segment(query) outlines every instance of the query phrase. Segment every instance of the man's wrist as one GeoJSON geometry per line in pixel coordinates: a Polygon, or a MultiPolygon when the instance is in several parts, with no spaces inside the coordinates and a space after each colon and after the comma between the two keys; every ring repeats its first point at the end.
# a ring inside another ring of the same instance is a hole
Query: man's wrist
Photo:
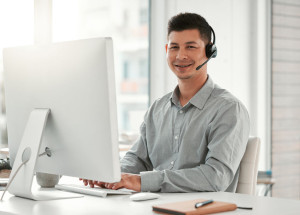
{"type": "Polygon", "coordinates": [[[160,191],[162,182],[163,181],[163,177],[162,172],[158,171],[146,171],[140,173],[141,179],[141,190],[142,192],[145,191],[157,192],[160,191]]]}

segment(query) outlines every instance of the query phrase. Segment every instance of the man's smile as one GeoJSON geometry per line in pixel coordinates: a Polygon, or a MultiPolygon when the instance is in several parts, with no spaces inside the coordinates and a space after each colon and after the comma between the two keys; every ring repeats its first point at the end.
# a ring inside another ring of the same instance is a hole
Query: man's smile
{"type": "Polygon", "coordinates": [[[177,67],[181,67],[182,68],[191,66],[193,64],[188,64],[186,65],[174,65],[177,67]]]}
{"type": "Polygon", "coordinates": [[[177,62],[173,63],[173,64],[177,71],[183,72],[186,71],[191,68],[194,64],[193,62],[185,63],[178,63],[177,62]]]}

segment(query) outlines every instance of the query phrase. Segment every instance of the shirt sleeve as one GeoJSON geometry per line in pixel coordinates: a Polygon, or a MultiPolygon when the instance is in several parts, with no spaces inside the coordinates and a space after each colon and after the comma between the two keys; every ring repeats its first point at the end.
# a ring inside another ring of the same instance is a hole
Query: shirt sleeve
{"type": "Polygon", "coordinates": [[[225,191],[234,179],[239,168],[240,162],[245,151],[250,129],[250,122],[247,110],[243,105],[237,102],[232,102],[219,108],[219,109],[212,121],[209,124],[206,131],[206,135],[208,152],[205,159],[205,163],[193,168],[174,170],[150,171],[145,171],[141,172],[141,191],[166,192],[180,192],[215,191],[225,191]]]}
{"type": "Polygon", "coordinates": [[[143,171],[148,171],[153,169],[153,167],[149,159],[147,147],[146,132],[146,127],[145,122],[143,122],[140,128],[140,136],[138,140],[126,154],[120,162],[121,164],[121,172],[128,173],[138,174],[143,171]]]}

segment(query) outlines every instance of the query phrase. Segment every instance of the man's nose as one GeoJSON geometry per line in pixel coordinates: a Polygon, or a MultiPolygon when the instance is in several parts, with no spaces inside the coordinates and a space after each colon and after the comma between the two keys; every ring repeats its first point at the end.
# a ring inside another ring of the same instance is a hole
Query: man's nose
{"type": "Polygon", "coordinates": [[[179,49],[177,54],[176,58],[180,60],[185,59],[187,59],[188,56],[186,50],[184,49],[179,49]]]}

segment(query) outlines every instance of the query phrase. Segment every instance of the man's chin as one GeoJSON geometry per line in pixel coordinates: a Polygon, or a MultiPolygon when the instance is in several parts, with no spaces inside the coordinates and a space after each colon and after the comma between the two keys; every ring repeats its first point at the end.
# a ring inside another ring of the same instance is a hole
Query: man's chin
{"type": "Polygon", "coordinates": [[[177,75],[177,78],[181,80],[187,80],[191,78],[193,76],[189,75],[177,75]]]}
{"type": "Polygon", "coordinates": [[[179,79],[186,80],[184,79],[189,79],[193,77],[193,69],[185,70],[180,70],[177,69],[173,70],[173,72],[177,77],[179,79]]]}

